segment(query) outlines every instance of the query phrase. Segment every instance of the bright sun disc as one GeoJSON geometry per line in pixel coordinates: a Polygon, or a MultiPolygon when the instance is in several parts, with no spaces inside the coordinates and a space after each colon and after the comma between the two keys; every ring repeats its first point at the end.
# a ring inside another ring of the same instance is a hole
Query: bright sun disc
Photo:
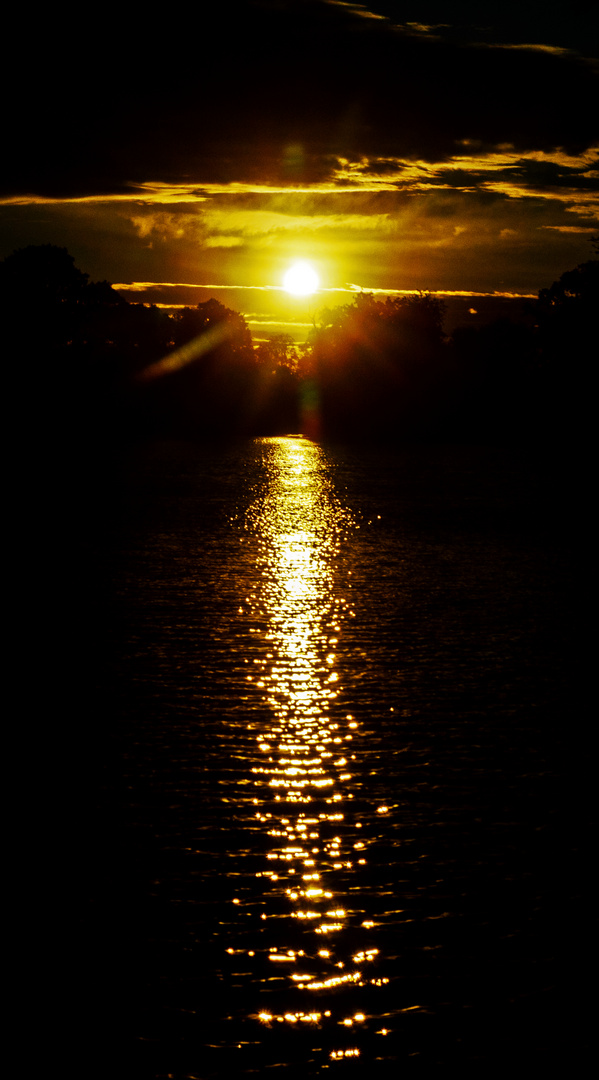
{"type": "Polygon", "coordinates": [[[318,276],[313,268],[307,262],[296,262],[285,274],[283,280],[283,284],[286,291],[298,296],[311,294],[317,290],[319,283],[318,276]]]}

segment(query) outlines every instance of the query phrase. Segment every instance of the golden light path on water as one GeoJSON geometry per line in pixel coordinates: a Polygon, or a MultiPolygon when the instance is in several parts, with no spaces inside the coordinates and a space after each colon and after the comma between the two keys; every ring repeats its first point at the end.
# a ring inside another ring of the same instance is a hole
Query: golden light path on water
{"type": "MultiPolygon", "coordinates": [[[[351,807],[358,723],[343,707],[337,648],[344,624],[354,616],[348,585],[350,571],[341,572],[343,541],[356,526],[340,503],[328,477],[322,449],[308,440],[288,437],[262,440],[268,487],[250,508],[245,527],[258,539],[255,590],[246,597],[240,612],[250,616],[250,631],[266,638],[246,677],[268,708],[272,721],[252,724],[258,751],[250,770],[256,823],[262,825],[269,842],[258,877],[266,878],[267,906],[261,920],[278,919],[275,942],[267,945],[269,967],[285,985],[254,1018],[264,1025],[325,1025],[331,1029],[326,1056],[333,1059],[360,1056],[360,1046],[354,1035],[377,1019],[356,1007],[356,995],[338,991],[385,985],[388,981],[379,971],[378,949],[373,946],[367,911],[358,910],[359,877],[367,867],[367,852],[351,807]]],[[[370,1033],[388,1034],[380,1023],[370,1033]]]]}

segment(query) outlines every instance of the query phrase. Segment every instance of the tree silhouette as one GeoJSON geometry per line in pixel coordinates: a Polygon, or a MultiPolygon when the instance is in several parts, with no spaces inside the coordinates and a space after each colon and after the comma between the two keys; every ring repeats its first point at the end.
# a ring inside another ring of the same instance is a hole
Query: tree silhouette
{"type": "Polygon", "coordinates": [[[599,308],[599,260],[590,260],[565,273],[548,288],[540,291],[538,305],[539,339],[541,356],[544,366],[549,370],[561,365],[566,354],[574,355],[578,358],[586,357],[596,347],[597,331],[597,312],[599,308]]]}
{"type": "Polygon", "coordinates": [[[377,301],[372,294],[360,293],[351,305],[321,313],[321,323],[312,336],[313,369],[319,387],[324,428],[334,434],[351,434],[364,437],[407,437],[434,425],[439,409],[438,382],[442,372],[444,304],[426,293],[377,301]]]}
{"type": "Polygon", "coordinates": [[[89,276],[75,268],[73,257],[69,255],[67,249],[49,245],[31,246],[17,250],[0,263],[0,295],[4,301],[41,306],[81,302],[85,293],[89,276]]]}
{"type": "Polygon", "coordinates": [[[289,334],[280,333],[273,335],[266,341],[259,343],[255,350],[257,362],[262,365],[275,369],[282,366],[292,371],[297,370],[297,357],[293,339],[289,334]]]}
{"type": "Polygon", "coordinates": [[[18,348],[31,362],[42,363],[52,352],[57,363],[56,351],[62,351],[65,363],[67,348],[73,353],[86,345],[90,356],[98,351],[100,342],[114,339],[114,324],[108,313],[118,307],[127,307],[126,303],[107,282],[89,283],[89,275],[75,267],[74,260],[67,250],[53,245],[40,245],[19,249],[0,263],[0,315],[3,338],[10,348],[18,348]]]}
{"type": "Polygon", "coordinates": [[[548,288],[539,291],[539,309],[541,318],[548,319],[555,327],[562,321],[572,326],[576,323],[585,326],[597,314],[597,302],[599,298],[599,260],[590,260],[565,273],[548,288]]]}
{"type": "Polygon", "coordinates": [[[168,341],[160,356],[138,369],[139,388],[134,400],[143,424],[152,429],[201,437],[207,435],[247,431],[254,408],[256,392],[256,363],[250,331],[243,316],[212,298],[192,308],[185,308],[170,315],[163,314],[163,328],[167,331],[168,341]]]}
{"type": "Polygon", "coordinates": [[[538,339],[542,378],[543,410],[547,420],[548,435],[560,430],[562,434],[577,438],[584,426],[581,417],[592,388],[587,384],[588,360],[597,354],[597,313],[599,309],[599,260],[590,260],[565,273],[547,289],[540,290],[538,304],[538,339]]]}
{"type": "Polygon", "coordinates": [[[278,434],[297,431],[299,426],[300,379],[299,375],[297,350],[290,335],[281,333],[271,336],[267,341],[259,343],[255,350],[257,365],[258,388],[257,395],[257,408],[254,421],[254,429],[257,433],[278,434]]]}
{"type": "Polygon", "coordinates": [[[536,330],[504,319],[478,329],[460,328],[447,343],[443,329],[444,305],[428,292],[379,300],[371,294],[359,293],[350,305],[322,312],[308,343],[300,350],[286,334],[275,335],[255,348],[244,317],[213,299],[176,312],[123,301],[107,281],[92,283],[65,249],[44,244],[18,250],[0,263],[0,335],[19,386],[18,400],[30,426],[37,425],[47,438],[60,431],[65,441],[106,438],[114,431],[136,435],[199,436],[282,433],[301,429],[333,436],[372,439],[456,438],[505,439],[575,434],[584,388],[585,361],[596,352],[596,314],[599,304],[599,260],[584,262],[539,293],[536,330]]]}
{"type": "Polygon", "coordinates": [[[228,342],[228,348],[248,360],[253,355],[251,334],[243,316],[212,298],[192,308],[185,308],[171,316],[173,340],[175,347],[186,344],[217,326],[221,326],[227,331],[222,338],[228,342]]]}
{"type": "Polygon", "coordinates": [[[452,431],[455,436],[484,442],[490,440],[502,442],[525,438],[534,424],[534,417],[539,393],[536,350],[534,332],[531,327],[503,318],[477,328],[469,326],[456,328],[452,336],[451,347],[453,411],[452,431]]]}

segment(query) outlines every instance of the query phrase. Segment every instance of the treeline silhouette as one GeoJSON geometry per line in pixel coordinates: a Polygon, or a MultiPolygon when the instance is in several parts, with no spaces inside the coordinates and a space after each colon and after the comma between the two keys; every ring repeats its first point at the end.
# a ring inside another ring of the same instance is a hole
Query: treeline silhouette
{"type": "Polygon", "coordinates": [[[595,342],[599,261],[591,260],[566,273],[532,303],[530,326],[502,319],[481,328],[460,327],[448,338],[444,332],[444,304],[427,293],[381,301],[367,293],[357,294],[351,304],[322,312],[306,344],[298,347],[284,334],[255,345],[244,317],[213,299],[179,311],[125,302],[106,281],[95,283],[77,268],[66,249],[45,245],[19,249],[0,263],[1,328],[7,357],[19,367],[26,403],[36,403],[36,422],[55,434],[134,438],[160,436],[206,437],[303,431],[314,436],[391,441],[405,440],[500,441],[566,437],[576,432],[582,387],[579,374],[595,342]]]}

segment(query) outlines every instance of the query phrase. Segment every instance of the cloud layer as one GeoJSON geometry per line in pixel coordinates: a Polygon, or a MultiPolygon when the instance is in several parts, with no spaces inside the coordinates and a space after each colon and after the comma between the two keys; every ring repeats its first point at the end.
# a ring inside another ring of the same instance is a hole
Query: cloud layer
{"type": "Polygon", "coordinates": [[[486,5],[482,19],[480,5],[431,3],[362,5],[326,0],[258,0],[199,8],[191,23],[184,12],[159,22],[125,11],[117,24],[106,21],[66,50],[67,23],[55,17],[32,28],[13,24],[13,40],[25,42],[5,144],[8,151],[0,189],[0,237],[3,255],[24,243],[51,242],[66,246],[91,276],[120,281],[181,282],[191,284],[276,286],[289,258],[311,257],[327,287],[410,288],[535,291],[568,265],[588,257],[586,239],[598,230],[598,131],[596,95],[599,50],[582,18],[568,20],[551,8],[486,5]]]}

